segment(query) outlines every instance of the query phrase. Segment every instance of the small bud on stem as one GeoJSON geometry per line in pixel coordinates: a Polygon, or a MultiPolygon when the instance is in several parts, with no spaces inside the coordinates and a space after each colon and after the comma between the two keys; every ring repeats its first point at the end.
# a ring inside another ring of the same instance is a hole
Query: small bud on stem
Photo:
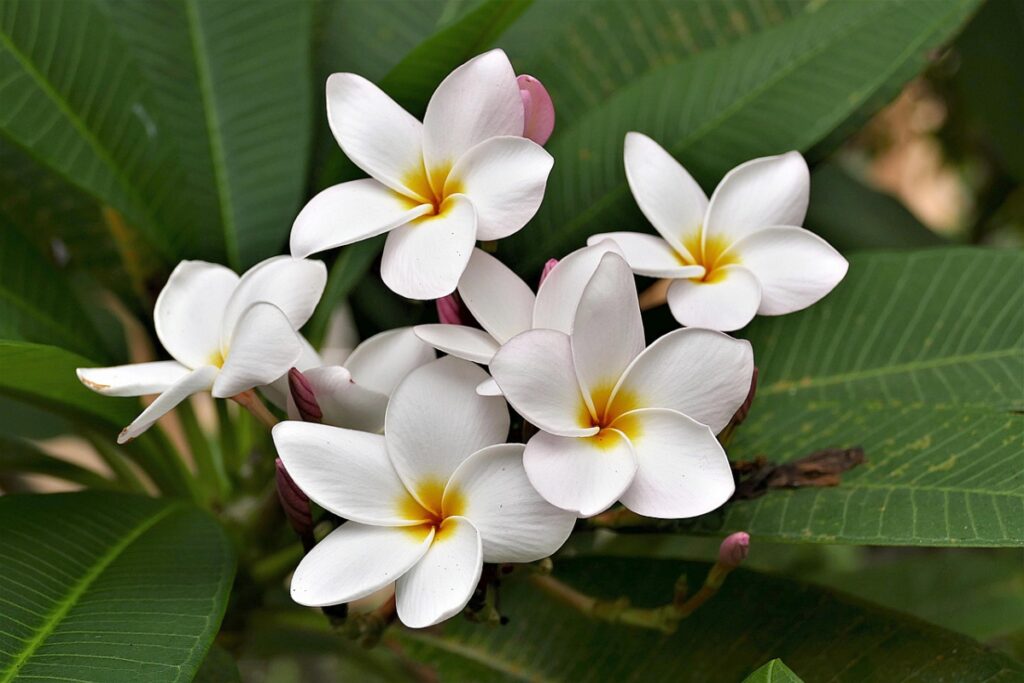
{"type": "Polygon", "coordinates": [[[316,398],[315,392],[311,383],[298,369],[293,367],[288,371],[288,381],[292,399],[302,420],[306,422],[321,423],[323,415],[316,398]]]}
{"type": "Polygon", "coordinates": [[[554,258],[550,258],[545,264],[543,268],[539,278],[538,287],[542,285],[547,278],[551,272],[558,264],[559,260],[554,258]]]}
{"type": "Polygon", "coordinates": [[[313,523],[309,499],[289,475],[282,462],[279,458],[275,460],[277,493],[282,507],[289,522],[296,534],[300,537],[307,552],[314,546],[313,523]]]}
{"type": "Polygon", "coordinates": [[[435,300],[436,307],[439,321],[444,324],[461,325],[465,324],[462,314],[462,304],[457,292],[453,293],[435,300]]]}

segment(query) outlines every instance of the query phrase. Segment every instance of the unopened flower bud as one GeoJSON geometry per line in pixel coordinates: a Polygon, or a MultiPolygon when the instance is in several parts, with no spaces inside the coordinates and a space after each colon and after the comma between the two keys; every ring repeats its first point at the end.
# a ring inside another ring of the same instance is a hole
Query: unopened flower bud
{"type": "Polygon", "coordinates": [[[551,272],[559,263],[558,259],[550,258],[545,264],[540,275],[538,286],[542,285],[543,283],[551,272]]]}
{"type": "Polygon", "coordinates": [[[465,324],[462,313],[462,305],[457,292],[453,293],[435,300],[438,317],[440,322],[444,324],[462,325],[465,324]]]}
{"type": "Polygon", "coordinates": [[[517,78],[524,109],[524,127],[523,136],[541,145],[545,144],[553,132],[555,117],[554,105],[549,94],[540,81],[530,75],[521,75],[517,78]]]}
{"type": "Polygon", "coordinates": [[[749,534],[745,532],[736,532],[724,539],[720,547],[718,557],[718,563],[732,569],[737,567],[748,557],[750,539],[749,534]]]}
{"type": "Polygon", "coordinates": [[[313,387],[307,378],[297,369],[293,367],[288,371],[288,380],[291,396],[302,420],[307,422],[322,423],[323,414],[317,401],[313,387]]]}
{"type": "Polygon", "coordinates": [[[276,474],[276,486],[279,499],[286,516],[295,533],[305,540],[312,539],[313,523],[309,499],[289,475],[279,457],[275,460],[276,474]]]}

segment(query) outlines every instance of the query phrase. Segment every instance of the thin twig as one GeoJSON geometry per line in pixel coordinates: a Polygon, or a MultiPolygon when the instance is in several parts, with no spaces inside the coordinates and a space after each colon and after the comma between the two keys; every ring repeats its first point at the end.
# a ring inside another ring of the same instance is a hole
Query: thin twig
{"type": "Polygon", "coordinates": [[[245,408],[268,428],[272,428],[278,423],[278,419],[270,412],[253,390],[249,389],[230,398],[245,408]]]}
{"type": "Polygon", "coordinates": [[[662,305],[667,302],[667,295],[668,289],[672,281],[671,279],[662,279],[657,281],[641,293],[639,297],[639,301],[640,309],[646,311],[662,305]]]}

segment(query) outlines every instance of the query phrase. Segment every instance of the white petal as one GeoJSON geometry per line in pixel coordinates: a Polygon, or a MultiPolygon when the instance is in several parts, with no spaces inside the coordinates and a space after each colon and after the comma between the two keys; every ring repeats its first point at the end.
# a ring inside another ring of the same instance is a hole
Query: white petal
{"type": "Polygon", "coordinates": [[[543,499],[527,478],[523,465],[524,446],[520,444],[500,444],[480,450],[459,466],[446,487],[444,498],[445,515],[453,508],[455,513],[469,519],[480,533],[483,540],[483,558],[485,562],[531,562],[551,555],[563,545],[573,528],[576,517],[574,513],[553,506],[543,499]]]}
{"type": "Polygon", "coordinates": [[[440,501],[432,498],[442,492],[445,484],[459,464],[479,449],[505,440],[510,422],[507,407],[501,397],[483,397],[476,394],[475,387],[488,376],[483,370],[468,361],[445,357],[418,368],[408,375],[394,392],[387,411],[385,433],[389,455],[406,486],[421,503],[434,510],[440,501]]]}
{"type": "Polygon", "coordinates": [[[738,330],[748,324],[756,314],[761,303],[761,287],[755,275],[744,266],[730,265],[716,268],[708,281],[697,281],[686,279],[674,280],[668,289],[667,300],[672,314],[680,324],[690,327],[699,327],[724,331],[738,330]]]}
{"type": "Polygon", "coordinates": [[[480,534],[467,519],[449,516],[442,524],[425,556],[397,581],[396,590],[397,612],[402,623],[411,628],[422,628],[436,624],[461,612],[475,591],[480,579],[483,564],[480,534]]]}
{"type": "Polygon", "coordinates": [[[353,352],[359,343],[360,337],[354,318],[351,307],[346,299],[336,304],[331,313],[319,354],[325,365],[344,365],[346,360],[353,352]]]}
{"type": "Polygon", "coordinates": [[[387,238],[382,259],[381,270],[382,279],[392,291],[408,298],[424,300],[442,297],[454,291],[470,257],[476,237],[476,219],[472,203],[463,195],[454,195],[446,199],[440,214],[423,217],[391,231],[387,238]]]}
{"type": "Polygon", "coordinates": [[[366,596],[399,579],[426,554],[433,540],[434,532],[432,527],[418,527],[412,528],[368,526],[353,522],[346,522],[316,545],[302,560],[292,576],[290,592],[294,601],[305,606],[324,606],[349,602],[366,596]]]}
{"type": "Polygon", "coordinates": [[[345,154],[360,168],[380,182],[398,192],[425,202],[430,199],[417,181],[423,175],[422,138],[423,125],[366,78],[350,73],[335,73],[327,79],[327,113],[332,133],[345,154]]]}
{"type": "Polygon", "coordinates": [[[729,461],[719,442],[709,428],[676,411],[661,409],[647,409],[628,413],[617,419],[613,426],[621,427],[628,436],[638,459],[638,469],[632,484],[621,496],[621,502],[629,509],[644,516],[669,519],[694,517],[715,510],[728,500],[735,488],[729,461]]]}
{"type": "Polygon", "coordinates": [[[732,247],[741,261],[758,279],[761,289],[760,313],[766,315],[780,315],[803,309],[815,303],[831,291],[845,277],[849,263],[822,238],[804,229],[795,227],[771,227],[749,236],[732,247]]]}
{"type": "Polygon", "coordinates": [[[499,347],[498,342],[489,334],[482,330],[461,325],[437,324],[427,324],[414,327],[416,336],[422,341],[447,354],[477,363],[488,364],[499,347]]]}
{"type": "Polygon", "coordinates": [[[272,304],[282,311],[297,332],[310,318],[325,288],[327,276],[326,266],[322,261],[297,258],[289,256],[277,256],[265,260],[249,269],[241,278],[225,309],[222,327],[222,346],[228,343],[242,315],[255,303],[264,302],[272,304]]]}
{"type": "Polygon", "coordinates": [[[300,336],[293,328],[283,311],[271,303],[255,303],[244,312],[234,330],[224,364],[214,384],[212,395],[217,398],[228,398],[246,390],[269,384],[283,375],[295,364],[302,354],[300,336]]]}
{"type": "MultiPolygon", "coordinates": [[[[291,419],[299,419],[298,412],[291,399],[291,392],[288,378],[286,373],[272,382],[258,388],[260,393],[264,396],[274,405],[288,414],[291,419]]],[[[305,337],[299,334],[299,341],[302,348],[300,356],[293,366],[302,372],[328,364],[320,356],[305,337]]]]}
{"type": "Polygon", "coordinates": [[[480,396],[502,396],[503,394],[500,388],[492,378],[489,378],[477,386],[476,391],[480,396]]]}
{"type": "Polygon", "coordinates": [[[618,245],[631,269],[638,275],[659,278],[682,278],[701,277],[705,274],[704,267],[684,264],[675,248],[662,238],[647,234],[628,232],[614,232],[594,235],[588,238],[587,245],[594,245],[605,239],[611,239],[618,245]]]}
{"type": "Polygon", "coordinates": [[[619,247],[611,240],[605,240],[595,244],[579,249],[562,258],[543,281],[537,293],[533,319],[533,328],[558,330],[567,334],[571,332],[578,304],[584,289],[596,270],[604,254],[610,252],[621,254],[619,247]]]}
{"type": "Polygon", "coordinates": [[[174,270],[156,301],[154,312],[155,329],[160,342],[171,356],[186,366],[193,368],[216,363],[220,352],[220,338],[222,322],[228,302],[240,278],[225,266],[199,261],[182,261],[174,270]]]}
{"type": "Polygon", "coordinates": [[[431,204],[415,203],[373,179],[359,179],[330,187],[317,194],[304,206],[293,223],[290,238],[291,256],[302,257],[381,234],[432,211],[431,204]]]}
{"type": "Polygon", "coordinates": [[[78,379],[87,387],[101,394],[109,396],[139,396],[163,392],[191,372],[188,368],[175,361],[159,361],[110,367],[88,368],[78,368],[76,372],[78,379]]]}
{"type": "Polygon", "coordinates": [[[198,368],[186,375],[159,395],[138,417],[119,434],[116,442],[123,444],[139,436],[157,421],[184,400],[193,394],[210,389],[217,374],[217,368],[213,366],[204,366],[198,368]]]}
{"type": "Polygon", "coordinates": [[[629,401],[646,408],[663,408],[675,410],[710,427],[716,434],[724,428],[749,393],[753,369],[753,351],[748,341],[735,339],[719,332],[696,328],[687,328],[674,331],[658,339],[635,360],[616,389],[615,405],[620,406],[629,401]]]}
{"type": "Polygon", "coordinates": [[[576,372],[595,420],[600,420],[604,414],[604,409],[613,389],[628,365],[645,347],[644,331],[632,272],[622,257],[614,253],[603,254],[600,264],[584,290],[577,311],[571,336],[571,345],[576,372]]]}
{"type": "Polygon", "coordinates": [[[531,328],[535,297],[529,286],[510,269],[493,256],[479,249],[474,249],[468,265],[459,282],[458,291],[464,304],[484,329],[500,343],[504,343],[516,335],[531,328]]]}
{"type": "Polygon", "coordinates": [[[680,253],[693,262],[698,255],[689,253],[683,243],[686,237],[698,231],[703,222],[708,203],[705,193],[683,166],[657,143],[645,135],[634,131],[626,134],[624,149],[624,158],[627,181],[638,206],[657,231],[680,253]]]}
{"type": "Polygon", "coordinates": [[[432,181],[441,180],[436,173],[438,169],[448,170],[471,148],[487,139],[498,136],[519,136],[523,133],[524,117],[522,101],[514,72],[505,52],[496,49],[477,56],[456,69],[444,79],[432,96],[426,110],[423,127],[423,157],[432,181]]]}
{"type": "Polygon", "coordinates": [[[338,366],[325,366],[304,371],[304,375],[312,386],[323,415],[323,424],[375,433],[382,433],[388,400],[387,396],[354,382],[350,372],[345,368],[338,366]]]}
{"type": "Polygon", "coordinates": [[[411,327],[402,327],[379,333],[360,343],[346,360],[344,364],[357,384],[387,396],[391,395],[395,388],[412,370],[434,360],[436,356],[435,352],[425,343],[418,338],[411,327]]]}
{"type": "Polygon", "coordinates": [[[783,155],[754,159],[732,169],[718,185],[708,205],[704,237],[706,241],[717,237],[730,244],[765,227],[782,225],[801,226],[806,213],[809,196],[809,172],[803,157],[797,152],[790,152],[783,155]]]}
{"type": "Polygon", "coordinates": [[[365,524],[389,526],[413,525],[427,521],[427,516],[412,513],[421,511],[399,478],[387,455],[384,437],[360,431],[304,422],[286,421],[275,426],[272,433],[277,451],[289,474],[303,492],[322,507],[344,518],[365,524]]]}
{"type": "Polygon", "coordinates": [[[527,420],[546,432],[568,436],[591,436],[600,430],[592,425],[589,412],[579,385],[573,362],[570,339],[566,334],[552,330],[531,330],[518,335],[500,348],[490,363],[490,370],[495,381],[510,404],[527,420]]]}
{"type": "Polygon", "coordinates": [[[637,470],[637,460],[629,441],[622,433],[614,429],[605,429],[599,435],[586,438],[561,437],[541,432],[531,437],[524,454],[524,466],[530,482],[545,499],[554,505],[584,517],[596,515],[611,506],[629,486],[637,470]]]}
{"type": "Polygon", "coordinates": [[[477,212],[477,238],[481,240],[501,239],[519,231],[536,213],[543,199],[547,179],[554,162],[553,157],[539,145],[523,137],[502,136],[489,139],[477,144],[460,157],[448,176],[445,185],[445,194],[462,193],[469,197],[477,212]]]}

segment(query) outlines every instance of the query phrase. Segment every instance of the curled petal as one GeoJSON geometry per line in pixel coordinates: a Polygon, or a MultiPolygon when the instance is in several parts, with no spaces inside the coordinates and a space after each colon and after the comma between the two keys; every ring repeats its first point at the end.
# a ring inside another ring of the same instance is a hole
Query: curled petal
{"type": "Polygon", "coordinates": [[[210,389],[217,374],[217,368],[212,366],[203,366],[184,376],[162,393],[129,425],[118,436],[117,443],[124,444],[139,436],[143,433],[159,419],[192,394],[210,389]]]}
{"type": "Polygon", "coordinates": [[[161,393],[190,373],[190,369],[175,361],[159,361],[101,368],[77,368],[76,373],[78,378],[85,386],[98,393],[109,396],[138,396],[161,393]]]}

